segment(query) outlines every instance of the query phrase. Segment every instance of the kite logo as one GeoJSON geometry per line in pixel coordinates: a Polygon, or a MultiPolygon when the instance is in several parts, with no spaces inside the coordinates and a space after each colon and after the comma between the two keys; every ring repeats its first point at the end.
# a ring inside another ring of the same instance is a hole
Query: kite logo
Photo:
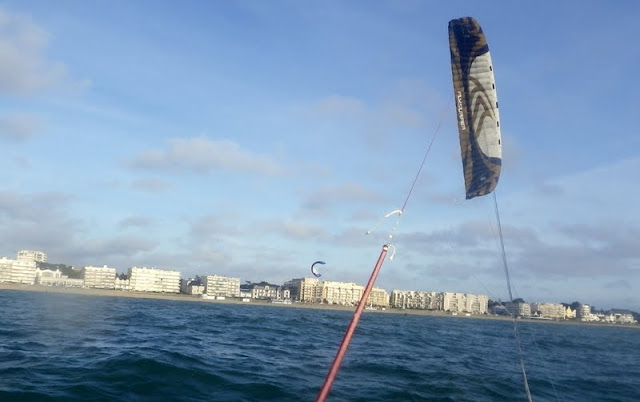
{"type": "Polygon", "coordinates": [[[463,108],[462,99],[462,95],[460,91],[457,91],[457,107],[458,117],[461,131],[462,130],[466,130],[466,127],[464,119],[463,108]]]}

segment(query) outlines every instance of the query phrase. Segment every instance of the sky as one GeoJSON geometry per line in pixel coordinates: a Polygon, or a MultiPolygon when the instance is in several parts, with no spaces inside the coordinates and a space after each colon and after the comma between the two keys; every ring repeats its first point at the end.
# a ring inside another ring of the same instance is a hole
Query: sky
{"type": "Polygon", "coordinates": [[[0,1],[0,255],[14,258],[18,250],[31,249],[47,252],[49,262],[83,267],[108,265],[124,273],[133,265],[180,270],[183,278],[212,274],[280,284],[293,278],[310,277],[310,264],[323,259],[322,279],[366,284],[388,234],[393,234],[394,259],[385,261],[376,285],[386,290],[448,291],[488,295],[493,300],[508,300],[493,195],[465,200],[448,46],[448,20],[465,16],[475,16],[485,31],[493,59],[502,128],[503,166],[496,197],[514,295],[530,302],[583,302],[600,309],[625,308],[640,311],[640,134],[635,119],[640,109],[637,69],[640,59],[639,3],[632,1],[503,2],[394,0],[308,1],[287,0],[195,1],[18,1],[0,1]],[[402,207],[431,141],[425,164],[399,223],[385,214],[402,207]]]}

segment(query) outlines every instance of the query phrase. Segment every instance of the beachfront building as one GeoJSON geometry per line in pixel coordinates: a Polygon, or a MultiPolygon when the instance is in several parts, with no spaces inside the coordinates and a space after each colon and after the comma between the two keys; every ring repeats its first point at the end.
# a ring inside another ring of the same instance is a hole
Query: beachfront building
{"type": "Polygon", "coordinates": [[[484,295],[465,294],[465,299],[463,311],[468,313],[475,314],[486,314],[488,311],[488,296],[484,295]]]}
{"type": "Polygon", "coordinates": [[[462,293],[452,292],[442,292],[437,295],[436,305],[438,310],[447,312],[456,313],[465,311],[466,303],[466,295],[462,293]]]}
{"type": "Polygon", "coordinates": [[[564,319],[566,314],[565,308],[562,304],[558,303],[531,303],[531,311],[532,315],[545,318],[554,319],[564,319]]]}
{"type": "Polygon", "coordinates": [[[437,296],[437,292],[431,291],[420,291],[398,290],[394,289],[391,294],[390,301],[390,306],[394,308],[413,309],[436,310],[437,306],[436,304],[437,296]]]}
{"type": "Polygon", "coordinates": [[[69,278],[68,275],[64,275],[59,269],[54,270],[48,269],[44,269],[36,268],[36,277],[35,284],[43,286],[77,287],[84,287],[84,280],[80,278],[69,278]]]}
{"type": "Polygon", "coordinates": [[[572,310],[569,305],[566,307],[565,318],[570,319],[575,319],[576,317],[576,310],[572,310]]]}
{"type": "Polygon", "coordinates": [[[125,278],[122,276],[118,277],[116,277],[114,281],[114,289],[117,290],[121,290],[126,291],[131,290],[130,287],[130,282],[128,278],[125,278]]]}
{"type": "Polygon", "coordinates": [[[393,290],[390,299],[390,306],[394,308],[411,309],[417,309],[443,311],[454,313],[462,312],[474,314],[486,314],[488,310],[488,297],[485,295],[479,295],[448,292],[422,291],[393,290]]]}
{"type": "Polygon", "coordinates": [[[591,307],[587,304],[581,304],[576,311],[576,315],[579,320],[581,321],[585,321],[589,322],[594,321],[600,321],[600,319],[597,315],[592,313],[591,311],[591,307]]]}
{"type": "Polygon", "coordinates": [[[166,270],[144,267],[131,267],[128,271],[130,290],[135,291],[157,292],[170,293],[180,293],[180,272],[175,270],[166,270]]]}
{"type": "Polygon", "coordinates": [[[32,285],[35,284],[36,276],[37,263],[35,260],[22,257],[15,260],[2,257],[0,260],[0,282],[6,282],[26,284],[32,285]]]}
{"type": "Polygon", "coordinates": [[[385,308],[389,306],[389,295],[387,291],[383,289],[374,287],[371,291],[365,305],[373,307],[383,307],[385,308]]]}
{"type": "Polygon", "coordinates": [[[531,308],[530,304],[522,301],[518,301],[516,302],[508,302],[504,303],[504,305],[509,314],[513,316],[527,317],[531,317],[531,308]]]}
{"type": "Polygon", "coordinates": [[[283,290],[288,290],[292,301],[307,303],[316,302],[320,299],[321,295],[320,281],[316,278],[297,278],[285,282],[283,286],[283,290]]]}
{"type": "Polygon", "coordinates": [[[89,288],[108,289],[115,289],[116,269],[104,265],[103,267],[85,266],[83,269],[84,286],[89,288]]]}
{"type": "MultiPolygon", "coordinates": [[[[333,305],[355,306],[359,303],[364,291],[364,286],[351,282],[322,281],[317,285],[315,293],[315,302],[323,303],[333,305]]],[[[370,293],[366,301],[366,306],[373,307],[387,307],[389,304],[389,294],[383,289],[377,288],[373,288],[370,293]]]]}
{"type": "Polygon", "coordinates": [[[181,279],[181,284],[180,289],[181,293],[192,295],[202,295],[205,291],[205,287],[202,278],[196,275],[196,278],[181,279]]]}
{"type": "Polygon", "coordinates": [[[210,296],[235,297],[240,297],[240,278],[227,277],[216,275],[207,275],[202,278],[203,292],[204,293],[210,296]]]}
{"type": "Polygon", "coordinates": [[[364,291],[364,287],[351,282],[344,282],[322,281],[319,286],[319,291],[317,294],[317,298],[316,302],[339,305],[350,306],[356,305],[359,301],[364,291]]]}
{"type": "Polygon", "coordinates": [[[591,313],[591,309],[589,305],[587,304],[580,304],[576,311],[576,317],[582,321],[589,321],[590,319],[591,313]]]}
{"type": "Polygon", "coordinates": [[[633,314],[627,313],[612,313],[611,312],[610,317],[614,319],[610,322],[620,323],[618,324],[636,324],[637,320],[634,318],[633,314]]]}
{"type": "Polygon", "coordinates": [[[58,269],[54,270],[48,269],[42,269],[36,268],[36,278],[35,283],[39,285],[46,286],[64,286],[64,280],[68,278],[58,269]]]}
{"type": "Polygon", "coordinates": [[[30,250],[20,250],[17,254],[17,259],[20,260],[24,260],[40,262],[45,262],[47,261],[47,257],[45,253],[40,251],[30,250]]]}
{"type": "Polygon", "coordinates": [[[239,289],[238,296],[248,294],[250,298],[266,300],[290,300],[291,296],[291,291],[283,286],[275,285],[264,281],[259,283],[250,283],[239,285],[239,289]]]}

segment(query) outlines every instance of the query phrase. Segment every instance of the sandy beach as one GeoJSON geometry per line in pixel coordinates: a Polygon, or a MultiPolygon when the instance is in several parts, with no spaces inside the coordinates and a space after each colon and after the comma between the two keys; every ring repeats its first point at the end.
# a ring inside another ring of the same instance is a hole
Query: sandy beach
{"type": "MultiPolygon", "coordinates": [[[[146,299],[159,299],[186,302],[255,305],[289,308],[298,308],[332,310],[355,311],[355,307],[333,305],[302,303],[283,304],[271,303],[265,300],[259,300],[253,299],[249,302],[244,302],[240,299],[234,299],[228,298],[224,300],[203,299],[198,295],[176,294],[100,289],[44,286],[8,283],[0,283],[0,291],[24,291],[50,293],[74,294],[101,297],[120,297],[146,299]]],[[[388,308],[384,310],[364,310],[365,313],[437,316],[464,319],[482,319],[512,321],[511,317],[488,314],[478,315],[467,315],[463,313],[456,315],[439,311],[388,308]]],[[[640,325],[626,324],[594,323],[586,323],[574,320],[560,320],[562,321],[524,319],[523,322],[533,322],[545,324],[576,325],[589,325],[623,327],[630,328],[640,328],[640,325]]]]}

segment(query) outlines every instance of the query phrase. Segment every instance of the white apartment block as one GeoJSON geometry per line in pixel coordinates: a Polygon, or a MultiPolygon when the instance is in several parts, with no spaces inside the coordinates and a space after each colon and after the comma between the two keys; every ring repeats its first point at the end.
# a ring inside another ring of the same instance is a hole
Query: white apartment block
{"type": "Polygon", "coordinates": [[[11,274],[12,264],[14,260],[8,259],[6,257],[2,257],[1,259],[0,257],[0,282],[10,282],[11,276],[11,274]]]}
{"type": "MultiPolygon", "coordinates": [[[[350,306],[354,306],[359,303],[364,293],[364,286],[359,285],[351,282],[344,282],[322,281],[316,286],[315,297],[314,301],[323,303],[350,306]]],[[[381,307],[387,307],[389,304],[389,298],[388,294],[385,290],[378,288],[373,288],[365,302],[366,306],[381,307]]]]}
{"type": "Polygon", "coordinates": [[[562,304],[556,303],[531,303],[531,310],[532,314],[536,314],[542,317],[554,319],[564,319],[566,314],[565,308],[562,304]]]}
{"type": "Polygon", "coordinates": [[[442,292],[438,294],[437,305],[440,307],[439,310],[450,312],[461,312],[465,311],[466,301],[466,295],[461,293],[449,292],[442,292]]]}
{"type": "Polygon", "coordinates": [[[395,308],[435,310],[437,309],[436,303],[437,297],[437,292],[429,291],[417,291],[393,290],[390,299],[390,306],[395,308]]]}
{"type": "Polygon", "coordinates": [[[364,287],[351,282],[347,283],[343,282],[323,281],[318,286],[320,292],[316,292],[316,302],[320,302],[328,304],[333,304],[351,306],[356,305],[359,301],[364,291],[364,287]]]}
{"type": "Polygon", "coordinates": [[[180,293],[180,272],[173,270],[166,270],[144,267],[131,267],[128,271],[130,290],[135,291],[160,292],[171,293],[180,293]]]}
{"type": "Polygon", "coordinates": [[[45,253],[40,251],[28,250],[20,250],[17,254],[17,260],[27,260],[39,262],[45,262],[47,261],[47,257],[45,253]]]}
{"type": "Polygon", "coordinates": [[[455,312],[465,312],[475,314],[485,314],[488,310],[488,297],[485,295],[478,295],[447,292],[422,291],[393,290],[390,299],[390,306],[396,308],[433,310],[455,312]]]}
{"type": "Polygon", "coordinates": [[[385,307],[385,308],[389,306],[389,294],[383,289],[374,287],[371,291],[366,302],[366,306],[381,307],[385,307]]]}
{"type": "Polygon", "coordinates": [[[473,314],[486,314],[488,310],[488,296],[484,295],[465,294],[466,299],[463,311],[473,314]]]}
{"type": "Polygon", "coordinates": [[[84,278],[84,287],[103,289],[115,289],[116,269],[105,265],[102,267],[86,266],[83,268],[84,278]]]}
{"type": "Polygon", "coordinates": [[[240,278],[228,277],[213,275],[208,275],[203,277],[204,293],[211,296],[236,297],[240,297],[240,278]]]}
{"type": "Polygon", "coordinates": [[[3,257],[0,260],[0,282],[7,282],[27,284],[35,285],[37,264],[35,260],[31,259],[18,259],[14,260],[3,257]]]}

